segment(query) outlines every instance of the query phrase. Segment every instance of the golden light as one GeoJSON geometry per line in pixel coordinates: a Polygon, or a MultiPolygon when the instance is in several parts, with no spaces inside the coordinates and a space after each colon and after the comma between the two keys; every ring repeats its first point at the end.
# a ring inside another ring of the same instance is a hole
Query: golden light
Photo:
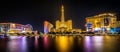
{"type": "Polygon", "coordinates": [[[60,37],[56,37],[56,43],[58,51],[62,52],[66,52],[68,49],[68,44],[67,40],[68,42],[68,37],[64,36],[58,36],[60,37]]]}
{"type": "Polygon", "coordinates": [[[11,27],[14,28],[15,28],[15,24],[12,24],[11,27]]]}

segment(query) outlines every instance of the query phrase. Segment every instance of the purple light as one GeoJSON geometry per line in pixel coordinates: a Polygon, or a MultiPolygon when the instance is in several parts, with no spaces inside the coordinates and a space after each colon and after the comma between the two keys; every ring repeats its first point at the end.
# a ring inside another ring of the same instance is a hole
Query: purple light
{"type": "Polygon", "coordinates": [[[35,48],[38,49],[38,36],[35,36],[35,48]]]}
{"type": "Polygon", "coordinates": [[[10,41],[8,43],[8,50],[6,51],[11,52],[27,52],[27,43],[25,35],[24,37],[20,36],[21,37],[17,36],[10,36],[10,41]]]}
{"type": "Polygon", "coordinates": [[[48,45],[49,41],[48,43],[48,37],[46,36],[44,36],[44,46],[47,50],[49,43],[48,45]]]}
{"type": "Polygon", "coordinates": [[[91,47],[92,43],[91,42],[92,40],[90,36],[85,36],[85,41],[84,39],[85,45],[84,43],[85,49],[86,52],[91,52],[92,48],[91,47]]]}

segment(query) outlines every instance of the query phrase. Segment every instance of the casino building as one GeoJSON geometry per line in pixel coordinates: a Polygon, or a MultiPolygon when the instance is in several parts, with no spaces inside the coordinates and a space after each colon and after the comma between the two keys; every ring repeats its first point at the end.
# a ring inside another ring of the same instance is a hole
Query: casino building
{"type": "Polygon", "coordinates": [[[57,20],[56,23],[56,30],[54,31],[58,32],[71,31],[72,31],[72,20],[65,21],[64,12],[64,6],[62,4],[61,11],[61,20],[57,20]]]}
{"type": "Polygon", "coordinates": [[[53,27],[53,24],[49,23],[51,22],[45,21],[44,22],[44,33],[47,34],[47,33],[52,31],[53,27]]]}
{"type": "Polygon", "coordinates": [[[0,23],[0,33],[32,33],[33,29],[33,27],[29,24],[25,25],[14,23],[0,23]]]}
{"type": "Polygon", "coordinates": [[[88,17],[86,18],[86,22],[85,27],[86,25],[86,31],[89,32],[102,33],[110,33],[111,28],[116,28],[117,26],[116,21],[117,23],[117,19],[116,14],[112,13],[102,13],[104,14],[99,14],[94,16],[88,17]]]}
{"type": "Polygon", "coordinates": [[[80,29],[76,29],[72,28],[72,20],[65,20],[64,11],[64,6],[62,4],[61,9],[61,15],[60,20],[56,20],[55,24],[55,28],[54,29],[54,25],[47,21],[44,21],[44,33],[47,34],[49,32],[54,32],[59,34],[60,33],[64,33],[62,34],[70,32],[69,33],[77,32],[81,33],[83,31],[80,29]]]}

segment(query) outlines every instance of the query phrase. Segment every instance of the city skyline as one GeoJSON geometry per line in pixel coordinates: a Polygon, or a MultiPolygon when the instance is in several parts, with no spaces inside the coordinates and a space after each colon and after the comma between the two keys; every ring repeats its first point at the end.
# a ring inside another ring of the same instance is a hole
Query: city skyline
{"type": "MultiPolygon", "coordinates": [[[[55,21],[59,19],[61,17],[60,14],[60,8],[62,4],[61,4],[60,0],[56,0],[55,2],[55,0],[47,1],[48,0],[40,1],[36,0],[34,1],[23,1],[25,2],[19,1],[13,1],[15,2],[11,1],[10,2],[8,1],[2,1],[0,10],[1,11],[0,16],[0,20],[1,18],[0,22],[11,22],[23,24],[31,24],[34,28],[34,30],[43,31],[43,22],[46,20],[50,21],[51,23],[55,25],[55,21]]],[[[120,12],[119,14],[120,7],[117,5],[119,5],[118,3],[120,2],[116,1],[111,1],[113,0],[107,1],[109,0],[103,1],[85,1],[81,0],[83,1],[75,0],[76,1],[72,0],[65,0],[67,1],[63,1],[63,5],[65,6],[65,14],[66,20],[71,19],[73,20],[73,28],[78,28],[85,29],[85,18],[91,16],[92,16],[102,13],[108,12],[112,12],[117,14],[118,19],[119,21],[119,16],[120,12]],[[74,25],[77,24],[79,25],[74,25]]]]}

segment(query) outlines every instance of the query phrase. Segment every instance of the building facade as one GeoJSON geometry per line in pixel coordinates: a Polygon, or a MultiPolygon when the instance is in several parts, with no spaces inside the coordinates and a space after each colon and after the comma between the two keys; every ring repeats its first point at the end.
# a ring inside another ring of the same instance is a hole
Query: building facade
{"type": "Polygon", "coordinates": [[[62,4],[61,11],[61,20],[57,20],[56,23],[56,27],[55,31],[57,32],[70,31],[72,30],[72,20],[65,21],[64,12],[64,6],[62,4]]]}
{"type": "Polygon", "coordinates": [[[33,27],[29,24],[25,25],[14,23],[0,23],[0,33],[32,33],[33,27]]]}
{"type": "Polygon", "coordinates": [[[116,23],[116,27],[115,28],[111,28],[110,32],[114,34],[116,34],[114,33],[120,34],[120,21],[117,21],[116,23]]]}
{"type": "Polygon", "coordinates": [[[47,34],[47,33],[52,31],[53,25],[54,24],[49,23],[51,22],[45,21],[44,22],[44,33],[47,34]]]}
{"type": "Polygon", "coordinates": [[[101,14],[89,17],[86,18],[86,22],[85,27],[86,25],[86,31],[89,32],[89,31],[99,33],[110,33],[110,29],[112,28],[116,28],[118,26],[116,25],[117,19],[116,14],[112,13],[105,13],[101,14]]]}

